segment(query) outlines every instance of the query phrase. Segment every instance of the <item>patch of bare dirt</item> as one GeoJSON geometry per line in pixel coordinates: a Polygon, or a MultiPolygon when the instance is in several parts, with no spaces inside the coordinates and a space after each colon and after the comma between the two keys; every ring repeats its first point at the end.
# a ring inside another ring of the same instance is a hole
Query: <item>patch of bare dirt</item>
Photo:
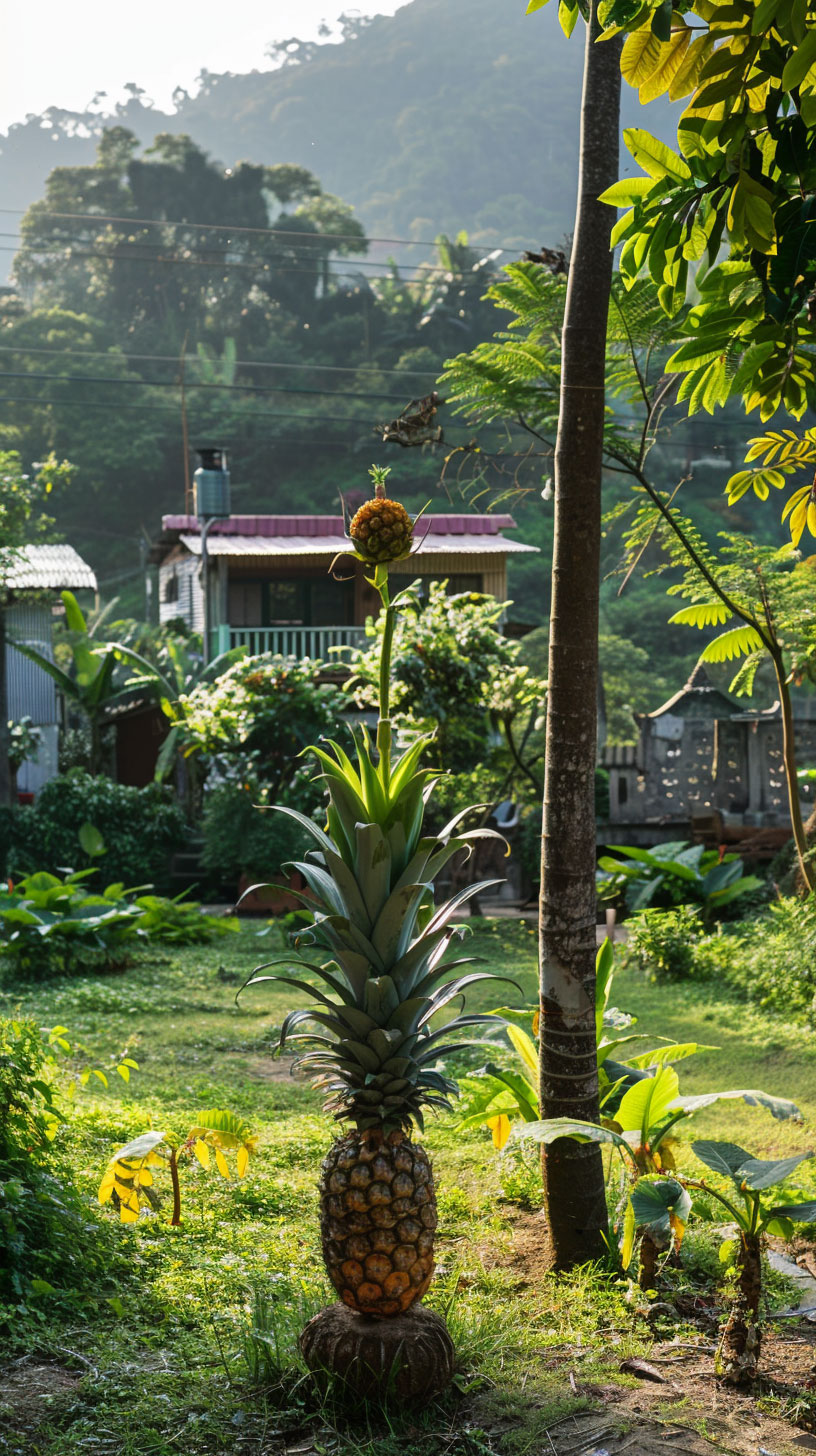
{"type": "Polygon", "coordinates": [[[55,1363],[45,1362],[34,1357],[26,1357],[0,1370],[0,1450],[6,1439],[12,1436],[22,1436],[35,1430],[74,1390],[82,1378],[82,1374],[55,1363]]]}
{"type": "MultiPolygon", "coordinates": [[[[293,1077],[294,1056],[283,1055],[279,1057],[259,1056],[251,1059],[247,1064],[247,1074],[251,1080],[262,1081],[290,1081],[293,1077]]],[[[298,1076],[294,1080],[301,1080],[298,1076]]]]}
{"type": "MultiPolygon", "coordinates": [[[[581,1355],[563,1346],[554,1351],[552,1364],[562,1368],[574,1394],[592,1401],[592,1407],[552,1426],[540,1456],[653,1456],[670,1451],[682,1456],[710,1456],[714,1450],[734,1456],[801,1456],[805,1450],[816,1451],[816,1434],[763,1411],[761,1403],[796,1402],[816,1388],[816,1327],[805,1319],[768,1325],[763,1340],[760,1381],[753,1392],[739,1392],[716,1381],[713,1368],[719,1312],[692,1298],[688,1302],[701,1308],[683,1308],[682,1314],[699,1325],[701,1337],[688,1343],[655,1343],[645,1361],[621,1361],[621,1374],[631,1377],[626,1385],[590,1383],[580,1377],[581,1355]]],[[[506,1209],[513,1233],[507,1248],[483,1250],[485,1264],[506,1268],[524,1286],[533,1288],[544,1280],[546,1230],[542,1212],[506,1209]]],[[[797,1249],[798,1262],[805,1264],[804,1249],[797,1249]]]]}

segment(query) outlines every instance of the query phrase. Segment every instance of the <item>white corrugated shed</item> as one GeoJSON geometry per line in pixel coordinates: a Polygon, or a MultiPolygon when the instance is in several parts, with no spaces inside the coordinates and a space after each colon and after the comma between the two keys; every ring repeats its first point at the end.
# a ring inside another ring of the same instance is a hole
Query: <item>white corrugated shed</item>
{"type": "Polygon", "coordinates": [[[30,544],[1,553],[0,559],[0,580],[6,590],[15,592],[31,590],[97,590],[97,581],[93,571],[72,546],[65,544],[30,544]]]}

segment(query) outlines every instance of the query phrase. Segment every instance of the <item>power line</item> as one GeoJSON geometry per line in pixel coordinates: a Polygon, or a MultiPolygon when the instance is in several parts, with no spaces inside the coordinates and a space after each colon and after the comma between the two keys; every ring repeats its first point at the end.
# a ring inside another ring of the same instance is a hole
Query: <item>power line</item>
{"type": "MultiPolygon", "coordinates": [[[[338,241],[359,241],[392,245],[419,246],[433,248],[438,247],[438,239],[432,241],[382,237],[366,237],[362,240],[359,233],[311,232],[298,232],[267,227],[255,227],[222,223],[208,223],[163,219],[149,219],[93,213],[63,212],[43,209],[38,211],[37,216],[97,222],[122,223],[133,226],[171,227],[225,232],[229,234],[250,234],[272,236],[334,239],[338,241]]],[[[521,251],[518,245],[485,245],[492,251],[521,251]]],[[[30,209],[0,208],[0,215],[25,215],[30,209]]]]}
{"type": "MultiPolygon", "coordinates": [[[[376,400],[405,403],[405,392],[385,394],[304,387],[206,383],[196,382],[190,389],[227,392],[268,394],[285,393],[326,396],[345,399],[366,400],[376,400]]],[[[178,381],[161,381],[137,379],[121,379],[48,372],[14,371],[0,371],[0,378],[23,379],[27,381],[46,380],[58,380],[63,382],[111,385],[116,387],[174,389],[178,387],[178,381]]]]}
{"type": "MultiPolygon", "coordinates": [[[[258,259],[270,259],[270,253],[261,253],[253,256],[242,253],[244,261],[207,257],[186,248],[181,258],[165,258],[160,255],[168,251],[169,245],[127,238],[118,238],[111,243],[107,251],[103,251],[99,241],[84,250],[80,250],[72,238],[51,237],[42,241],[26,241],[19,233],[0,232],[0,238],[17,239],[16,243],[2,245],[1,251],[12,251],[27,257],[52,254],[63,258],[68,252],[75,257],[109,258],[118,261],[192,262],[216,268],[223,262],[223,266],[248,268],[260,266],[258,259]]],[[[424,277],[434,272],[450,273],[450,269],[438,262],[413,262],[395,259],[382,260],[351,257],[350,262],[356,271],[364,269],[378,269],[393,277],[401,268],[407,268],[424,277]]],[[[295,244],[289,251],[314,255],[317,250],[304,244],[295,244]]],[[[478,271],[488,259],[470,266],[470,271],[478,271]]],[[[217,251],[227,253],[229,244],[220,244],[217,251]]],[[[325,234],[314,234],[310,236],[316,244],[325,234]]]]}
{"type": "MultiPolygon", "coordinates": [[[[207,267],[213,270],[228,269],[232,271],[271,272],[278,274],[298,274],[312,276],[322,276],[324,270],[321,265],[314,268],[278,266],[274,260],[237,260],[205,258],[191,254],[180,257],[160,257],[159,246],[155,244],[152,256],[146,253],[146,245],[125,243],[125,247],[139,248],[139,252],[128,252],[121,248],[104,251],[97,248],[79,249],[70,241],[61,244],[57,241],[42,245],[0,245],[0,251],[13,253],[18,257],[51,257],[68,262],[78,259],[91,259],[131,264],[136,263],[163,266],[207,267]]],[[[360,270],[367,269],[378,269],[386,271],[373,277],[372,282],[380,278],[404,285],[433,280],[431,268],[420,264],[405,263],[395,264],[362,259],[354,261],[354,269],[340,270],[330,264],[330,278],[366,276],[360,270]],[[392,269],[411,268],[416,276],[409,278],[396,277],[392,269]]],[[[435,265],[434,270],[449,272],[435,265]]]]}
{"type": "MultiPolygon", "coordinates": [[[[387,368],[368,362],[355,366],[339,366],[316,363],[242,360],[237,359],[232,362],[235,368],[263,369],[308,370],[324,373],[357,374],[368,369],[379,374],[406,377],[437,378],[436,369],[418,370],[387,368]]],[[[102,358],[131,360],[143,362],[164,362],[179,365],[179,356],[174,354],[156,355],[120,352],[115,354],[114,347],[106,350],[80,350],[31,347],[22,345],[0,345],[0,353],[19,353],[29,355],[46,355],[76,358],[102,358]]],[[[198,356],[188,356],[187,364],[196,365],[202,362],[198,356]]],[[[205,358],[205,364],[221,363],[219,359],[205,358]]]]}

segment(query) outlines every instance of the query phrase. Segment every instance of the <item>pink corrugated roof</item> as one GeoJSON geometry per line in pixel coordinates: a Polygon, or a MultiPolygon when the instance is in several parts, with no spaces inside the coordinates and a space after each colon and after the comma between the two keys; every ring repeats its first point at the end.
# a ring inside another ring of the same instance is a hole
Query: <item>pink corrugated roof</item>
{"type": "MultiPolygon", "coordinates": [[[[345,527],[342,515],[239,515],[214,523],[209,534],[249,536],[272,538],[293,536],[302,537],[339,537],[344,535],[345,527]]],[[[498,535],[502,530],[514,527],[515,523],[511,515],[442,514],[426,515],[421,518],[421,529],[434,536],[447,535],[498,535]]],[[[162,518],[162,530],[196,534],[201,530],[197,517],[185,515],[167,515],[162,518]]]]}

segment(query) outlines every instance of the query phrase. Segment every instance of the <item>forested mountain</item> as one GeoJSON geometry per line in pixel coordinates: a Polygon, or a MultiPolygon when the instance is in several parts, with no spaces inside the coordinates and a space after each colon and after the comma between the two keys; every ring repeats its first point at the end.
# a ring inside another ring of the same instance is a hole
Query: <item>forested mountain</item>
{"type": "MultiPolygon", "coordinates": [[[[382,442],[383,426],[433,387],[447,359],[488,337],[506,321],[482,296],[492,273],[527,247],[557,246],[572,224],[583,38],[563,40],[553,7],[525,20],[521,0],[413,0],[392,18],[351,25],[344,43],[330,47],[288,43],[283,67],[244,76],[205,76],[195,97],[177,96],[178,111],[164,116],[136,94],[115,116],[50,114],[13,129],[0,155],[0,180],[8,221],[5,257],[15,259],[11,286],[0,295],[0,448],[18,448],[27,466],[53,452],[77,465],[75,479],[50,502],[58,527],[96,567],[105,597],[121,593],[123,610],[143,609],[143,550],[164,512],[184,509],[185,441],[223,444],[230,450],[236,511],[338,510],[339,494],[361,489],[372,459],[394,466],[393,488],[411,507],[482,508],[515,481],[516,463],[500,425],[479,432],[480,455],[448,455],[473,439],[472,429],[442,408],[443,437],[418,450],[382,442]]],[[[666,679],[652,680],[649,659],[667,657],[666,604],[659,578],[631,582],[620,599],[613,579],[603,587],[603,621],[610,657],[629,662],[639,707],[652,708],[681,678],[695,647],[681,632],[667,642],[678,658],[666,679]]],[[[733,417],[690,421],[661,447],[659,478],[672,489],[683,474],[709,534],[727,524],[721,485],[751,427],[733,417]]],[[[513,565],[514,616],[533,624],[547,618],[552,516],[539,494],[550,463],[539,453],[517,475],[523,487],[504,500],[543,555],[513,565]]],[[[668,134],[667,112],[649,108],[649,126],[668,134]]],[[[639,120],[635,95],[625,87],[626,124],[639,120]]],[[[609,538],[604,570],[613,570],[620,546],[609,538]]]]}
{"type": "MultiPolygon", "coordinates": [[[[414,0],[393,15],[345,25],[346,40],[337,45],[281,44],[272,60],[280,68],[243,75],[203,74],[196,94],[177,93],[177,110],[169,115],[153,109],[138,92],[112,116],[54,110],[12,128],[0,145],[0,193],[3,209],[25,209],[40,195],[51,168],[91,163],[102,127],[122,124],[146,144],[159,132],[187,134],[225,166],[244,160],[266,165],[284,162],[306,167],[331,191],[352,205],[370,237],[433,239],[436,233],[466,229],[474,243],[518,247],[556,243],[573,224],[582,44],[580,32],[568,42],[561,33],[554,4],[533,17],[525,17],[523,0],[414,0]]],[[[659,103],[649,109],[652,129],[668,134],[668,110],[659,103]]],[[[624,87],[624,125],[635,123],[639,109],[636,94],[624,87]]],[[[420,248],[411,257],[428,256],[420,248]]]]}

